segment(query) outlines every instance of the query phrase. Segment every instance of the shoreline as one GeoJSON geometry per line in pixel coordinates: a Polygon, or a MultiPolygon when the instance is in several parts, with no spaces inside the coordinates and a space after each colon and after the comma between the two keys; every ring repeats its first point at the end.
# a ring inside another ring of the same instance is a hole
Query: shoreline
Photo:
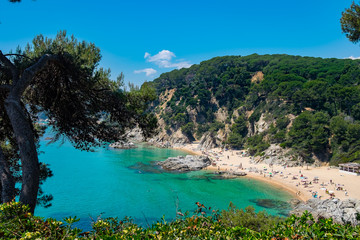
{"type": "MultiPolygon", "coordinates": [[[[238,178],[245,178],[254,179],[271,185],[275,187],[283,190],[287,192],[295,198],[302,201],[306,201],[310,198],[305,198],[304,196],[298,195],[296,190],[280,182],[274,181],[270,178],[269,178],[258,176],[251,172],[246,172],[247,174],[246,176],[240,177],[238,178]]],[[[184,145],[186,146],[173,148],[174,149],[183,151],[189,153],[193,155],[202,155],[202,154],[199,150],[195,151],[196,147],[191,148],[190,149],[188,145],[184,145]]],[[[228,169],[223,167],[218,168],[213,166],[209,166],[205,168],[204,169],[204,170],[217,171],[221,170],[222,171],[228,171],[228,169]]]]}
{"type": "Polygon", "coordinates": [[[210,149],[202,152],[198,149],[198,143],[191,143],[183,146],[174,148],[175,149],[184,151],[194,155],[206,155],[210,157],[215,166],[209,166],[203,170],[222,171],[240,171],[248,173],[244,177],[258,180],[271,185],[282,189],[287,192],[295,198],[302,201],[306,201],[312,198],[315,193],[318,198],[325,199],[332,198],[328,193],[333,193],[335,198],[342,200],[350,198],[360,199],[360,191],[357,186],[360,176],[355,176],[341,172],[337,169],[324,166],[320,167],[285,167],[276,165],[270,166],[264,163],[252,163],[251,158],[241,154],[244,151],[236,150],[223,150],[219,148],[210,149]]]}
{"type": "Polygon", "coordinates": [[[175,147],[171,149],[183,151],[188,153],[192,155],[201,155],[201,153],[196,152],[196,151],[181,147],[175,147]]]}
{"type": "MultiPolygon", "coordinates": [[[[248,175],[239,177],[237,178],[245,178],[254,180],[258,181],[271,185],[271,186],[282,190],[286,192],[292,196],[294,198],[305,202],[310,198],[307,198],[303,195],[298,195],[296,190],[289,186],[285,185],[285,184],[272,179],[272,178],[260,176],[253,173],[244,171],[248,175]]],[[[204,168],[204,170],[217,171],[219,170],[215,167],[210,166],[206,168],[204,168]]],[[[221,171],[228,171],[228,170],[220,168],[221,171]]]]}

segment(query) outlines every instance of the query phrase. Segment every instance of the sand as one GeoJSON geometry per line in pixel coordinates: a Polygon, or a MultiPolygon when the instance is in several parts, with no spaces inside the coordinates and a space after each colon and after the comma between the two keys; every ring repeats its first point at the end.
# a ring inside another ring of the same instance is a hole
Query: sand
{"type": "Polygon", "coordinates": [[[271,167],[265,163],[255,164],[250,163],[251,157],[246,157],[241,153],[244,151],[231,150],[223,151],[219,148],[215,148],[204,152],[197,150],[198,144],[192,143],[179,148],[192,154],[204,154],[209,155],[216,164],[216,166],[210,166],[206,169],[212,170],[231,171],[242,171],[247,173],[246,177],[260,180],[271,184],[287,191],[295,197],[304,201],[313,198],[313,194],[316,192],[318,198],[325,199],[332,198],[326,191],[333,192],[334,196],[342,200],[350,198],[360,199],[360,188],[359,183],[360,177],[342,172],[337,168],[331,167],[285,167],[275,165],[271,167]],[[318,181],[314,181],[317,177],[318,181]],[[256,168],[258,171],[254,172],[256,168]]]}

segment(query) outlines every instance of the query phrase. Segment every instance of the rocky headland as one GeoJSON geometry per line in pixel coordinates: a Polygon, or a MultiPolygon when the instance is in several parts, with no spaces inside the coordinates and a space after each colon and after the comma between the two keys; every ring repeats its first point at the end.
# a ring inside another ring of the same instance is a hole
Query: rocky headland
{"type": "Polygon", "coordinates": [[[298,201],[294,203],[294,210],[290,213],[299,216],[306,211],[311,212],[315,220],[322,218],[332,218],[336,223],[343,224],[351,223],[352,225],[356,225],[360,224],[360,200],[354,199],[350,199],[340,200],[336,198],[332,199],[320,200],[322,199],[313,198],[315,199],[310,199],[306,202],[298,201]]]}

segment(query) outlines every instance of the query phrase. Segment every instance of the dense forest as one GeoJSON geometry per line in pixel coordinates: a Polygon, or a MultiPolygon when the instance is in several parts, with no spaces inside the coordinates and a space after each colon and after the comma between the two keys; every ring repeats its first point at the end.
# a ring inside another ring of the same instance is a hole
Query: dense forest
{"type": "Polygon", "coordinates": [[[149,84],[153,85],[160,97],[154,105],[155,111],[164,122],[167,134],[171,134],[180,129],[189,140],[199,140],[204,133],[215,134],[221,130],[226,133],[222,144],[234,148],[247,148],[252,155],[259,155],[272,144],[278,144],[284,148],[290,148],[305,161],[312,162],[315,156],[324,161],[328,161],[332,164],[337,164],[341,162],[360,162],[360,102],[359,85],[360,81],[359,60],[341,59],[328,59],[283,55],[260,55],[254,54],[247,56],[233,56],[217,57],[186,69],[175,70],[162,75],[149,84]],[[260,118],[270,126],[263,131],[253,131],[260,118]],[[218,116],[221,109],[224,113],[225,120],[218,116]]]}

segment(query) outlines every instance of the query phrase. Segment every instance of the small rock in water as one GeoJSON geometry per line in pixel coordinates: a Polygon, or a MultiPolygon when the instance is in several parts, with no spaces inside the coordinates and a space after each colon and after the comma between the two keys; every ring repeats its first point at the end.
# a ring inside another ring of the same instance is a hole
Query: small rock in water
{"type": "Polygon", "coordinates": [[[137,163],[128,167],[130,169],[136,170],[139,173],[156,173],[156,174],[164,172],[157,166],[157,165],[153,163],[147,164],[141,162],[137,162],[137,163]]]}
{"type": "Polygon", "coordinates": [[[195,171],[200,170],[210,165],[211,163],[210,159],[206,156],[189,155],[185,156],[171,157],[164,161],[158,162],[157,164],[161,166],[164,169],[170,171],[181,171],[179,172],[195,171]]]}
{"type": "Polygon", "coordinates": [[[250,201],[254,203],[258,206],[265,207],[263,208],[280,209],[278,210],[290,209],[291,207],[291,205],[287,202],[279,200],[271,199],[255,199],[250,201]]]}

